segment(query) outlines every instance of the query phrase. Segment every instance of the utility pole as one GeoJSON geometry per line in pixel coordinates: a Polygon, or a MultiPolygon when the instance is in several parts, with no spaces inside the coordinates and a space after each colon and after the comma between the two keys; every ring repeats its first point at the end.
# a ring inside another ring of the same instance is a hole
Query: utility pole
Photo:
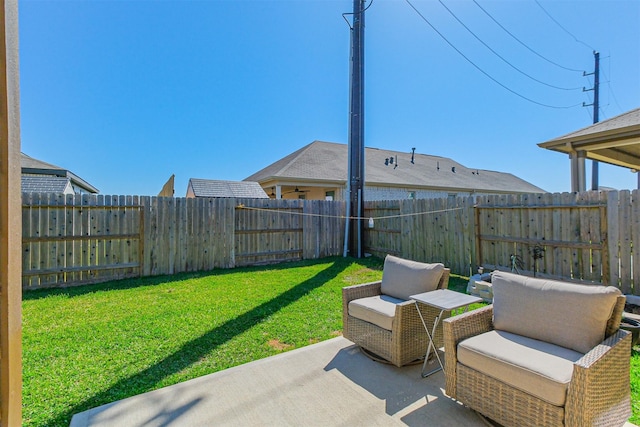
{"type": "MultiPolygon", "coordinates": [[[[587,91],[594,90],[594,100],[592,104],[583,104],[583,106],[593,106],[593,124],[598,123],[599,121],[599,65],[600,55],[598,51],[593,51],[595,64],[593,73],[583,73],[584,76],[590,75],[594,75],[594,85],[592,89],[583,89],[583,91],[587,91]]],[[[597,191],[599,187],[599,162],[596,160],[592,160],[592,183],[591,190],[597,191]]]]}
{"type": "Polygon", "coordinates": [[[362,242],[363,224],[361,217],[364,212],[364,22],[365,0],[353,0],[353,24],[351,28],[350,97],[348,156],[348,175],[347,180],[349,203],[347,215],[354,219],[348,219],[348,229],[352,231],[347,233],[351,256],[362,258],[362,242]]]}

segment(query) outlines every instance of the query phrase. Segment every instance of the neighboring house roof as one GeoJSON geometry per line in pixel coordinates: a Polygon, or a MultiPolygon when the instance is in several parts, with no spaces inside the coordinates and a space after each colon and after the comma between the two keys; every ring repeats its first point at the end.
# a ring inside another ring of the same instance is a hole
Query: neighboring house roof
{"type": "Polygon", "coordinates": [[[21,152],[21,164],[22,174],[30,175],[51,176],[63,177],[69,179],[73,187],[77,187],[81,190],[88,193],[98,193],[99,190],[81,178],[66,169],[60,167],[31,157],[21,152]]]}
{"type": "Polygon", "coordinates": [[[52,193],[75,194],[69,178],[52,176],[22,175],[21,178],[21,191],[25,193],[52,193]]]}
{"type": "Polygon", "coordinates": [[[204,197],[227,198],[233,197],[242,198],[269,198],[258,182],[213,180],[190,178],[187,191],[187,198],[191,195],[194,197],[204,197]]]}
{"type": "MultiPolygon", "coordinates": [[[[431,188],[445,190],[458,190],[484,192],[545,192],[542,189],[509,173],[468,168],[448,158],[415,153],[413,165],[410,153],[370,148],[365,148],[365,184],[371,186],[394,186],[431,188]],[[384,160],[393,158],[393,164],[386,165],[384,160]]],[[[245,179],[262,183],[275,180],[284,181],[308,181],[346,183],[348,147],[344,144],[315,141],[310,144],[257,172],[245,179]]]]}
{"type": "Polygon", "coordinates": [[[640,107],[612,118],[597,123],[566,135],[538,144],[539,147],[566,153],[572,153],[578,151],[584,151],[587,158],[633,169],[640,170],[640,107]]]}

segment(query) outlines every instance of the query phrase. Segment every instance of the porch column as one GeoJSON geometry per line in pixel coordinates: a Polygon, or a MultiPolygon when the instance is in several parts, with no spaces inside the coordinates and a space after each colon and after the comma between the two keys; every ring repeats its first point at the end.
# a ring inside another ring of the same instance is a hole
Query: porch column
{"type": "Polygon", "coordinates": [[[0,76],[0,155],[0,427],[17,426],[22,425],[22,355],[21,304],[22,294],[21,271],[22,267],[21,210],[20,122],[19,97],[18,34],[18,7],[17,0],[0,0],[0,76]]]}
{"type": "Polygon", "coordinates": [[[582,150],[578,151],[574,151],[570,154],[571,164],[571,192],[581,192],[586,191],[586,175],[585,166],[586,152],[582,150]]]}
{"type": "Polygon", "coordinates": [[[281,185],[276,185],[276,194],[275,198],[277,199],[281,199],[282,197],[282,190],[281,185]]]}

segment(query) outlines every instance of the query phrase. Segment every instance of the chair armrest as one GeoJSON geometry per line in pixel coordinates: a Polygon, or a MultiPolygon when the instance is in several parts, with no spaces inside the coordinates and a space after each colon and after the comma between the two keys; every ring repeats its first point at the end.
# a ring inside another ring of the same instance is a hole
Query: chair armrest
{"type": "Polygon", "coordinates": [[[571,382],[569,385],[565,410],[565,426],[621,425],[631,416],[630,397],[630,370],[631,334],[627,331],[619,330],[594,348],[575,363],[571,382]]]}
{"type": "Polygon", "coordinates": [[[361,284],[345,287],[342,288],[343,306],[345,302],[348,305],[350,301],[361,298],[369,297],[381,294],[381,280],[372,282],[361,284]]]}
{"type": "Polygon", "coordinates": [[[361,298],[369,297],[381,294],[381,280],[379,281],[371,282],[362,284],[345,287],[342,288],[342,308],[343,330],[343,336],[348,339],[352,339],[351,332],[348,327],[348,306],[351,301],[361,298]]]}
{"type": "Polygon", "coordinates": [[[450,276],[450,270],[449,268],[445,268],[442,275],[437,287],[437,289],[448,289],[448,285],[450,276]]]}
{"type": "Polygon", "coordinates": [[[457,347],[458,343],[467,338],[487,332],[493,329],[492,316],[493,318],[493,306],[490,305],[485,307],[475,310],[453,317],[444,320],[443,328],[444,332],[445,360],[445,393],[452,398],[456,398],[456,383],[457,347]]]}

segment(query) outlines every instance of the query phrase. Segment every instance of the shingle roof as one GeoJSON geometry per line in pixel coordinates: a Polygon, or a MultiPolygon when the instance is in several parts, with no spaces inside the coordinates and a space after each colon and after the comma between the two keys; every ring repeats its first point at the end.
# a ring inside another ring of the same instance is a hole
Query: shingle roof
{"type": "Polygon", "coordinates": [[[31,157],[21,152],[21,168],[38,169],[63,170],[66,170],[60,167],[31,157]]]}
{"type": "Polygon", "coordinates": [[[49,176],[41,176],[21,175],[21,190],[25,193],[64,193],[72,190],[69,178],[49,176]]]}
{"type": "Polygon", "coordinates": [[[538,144],[539,147],[569,154],[580,151],[584,152],[587,158],[637,170],[640,169],[640,107],[630,111],[557,138],[538,144]]]}
{"type": "Polygon", "coordinates": [[[70,179],[72,184],[89,193],[99,193],[98,189],[83,179],[66,169],[31,157],[21,152],[21,168],[23,174],[34,175],[51,176],[64,177],[70,179]]]}
{"type": "Polygon", "coordinates": [[[250,198],[270,198],[257,182],[249,182],[245,181],[239,182],[235,181],[213,180],[190,178],[189,185],[196,197],[212,197],[223,198],[227,197],[250,198]]]}
{"type": "MultiPolygon", "coordinates": [[[[449,158],[415,153],[413,165],[411,161],[411,153],[371,148],[365,148],[365,180],[367,185],[392,186],[406,186],[450,190],[468,190],[494,192],[545,192],[542,189],[509,173],[468,168],[449,158]],[[385,159],[394,158],[394,164],[385,165],[385,159]]],[[[263,182],[274,179],[304,180],[346,182],[348,149],[346,144],[315,141],[310,144],[257,172],[245,179],[249,181],[263,182]]]]}
{"type": "Polygon", "coordinates": [[[555,140],[560,140],[595,134],[612,130],[621,130],[640,125],[640,108],[638,108],[594,124],[568,134],[554,139],[555,140]]]}

